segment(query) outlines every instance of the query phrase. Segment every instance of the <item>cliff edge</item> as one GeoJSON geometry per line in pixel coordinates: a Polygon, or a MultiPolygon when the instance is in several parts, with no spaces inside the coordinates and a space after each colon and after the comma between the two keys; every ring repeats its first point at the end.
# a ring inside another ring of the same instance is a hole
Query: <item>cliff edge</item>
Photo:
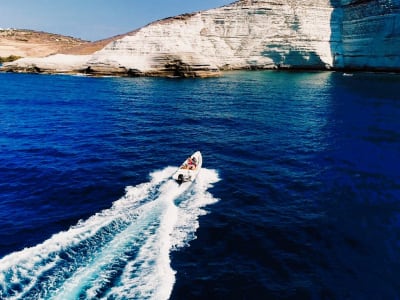
{"type": "Polygon", "coordinates": [[[94,53],[61,55],[38,58],[21,59],[3,66],[3,71],[56,73],[65,72],[98,75],[205,77],[219,75],[221,71],[243,69],[318,69],[323,70],[336,69],[400,71],[400,2],[391,0],[310,0],[306,1],[282,0],[240,0],[226,6],[205,11],[177,16],[152,23],[140,29],[115,39],[94,53]]]}

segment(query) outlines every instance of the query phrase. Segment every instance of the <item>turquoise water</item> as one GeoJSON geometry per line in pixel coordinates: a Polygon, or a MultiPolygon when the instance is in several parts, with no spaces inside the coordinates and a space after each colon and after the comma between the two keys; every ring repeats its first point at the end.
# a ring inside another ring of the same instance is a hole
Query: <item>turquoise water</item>
{"type": "Polygon", "coordinates": [[[230,72],[221,78],[176,80],[155,78],[104,78],[11,74],[0,74],[0,177],[0,296],[5,299],[333,299],[394,299],[399,297],[400,284],[397,278],[399,273],[400,119],[399,76],[392,74],[321,72],[266,72],[230,72]],[[195,183],[186,189],[180,189],[169,177],[187,156],[197,150],[203,153],[203,169],[195,183]]]}

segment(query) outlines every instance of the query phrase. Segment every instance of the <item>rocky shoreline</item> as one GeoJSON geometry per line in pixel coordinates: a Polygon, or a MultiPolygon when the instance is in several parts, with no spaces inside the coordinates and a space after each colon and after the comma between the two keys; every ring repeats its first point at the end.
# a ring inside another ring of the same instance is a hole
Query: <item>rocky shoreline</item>
{"type": "Polygon", "coordinates": [[[135,31],[103,42],[91,47],[89,43],[85,44],[86,51],[66,51],[40,58],[27,57],[2,65],[1,71],[12,72],[84,74],[94,76],[151,76],[174,77],[203,77],[218,76],[225,70],[285,69],[342,70],[352,70],[400,72],[400,3],[388,0],[373,1],[337,0],[310,0],[305,3],[283,0],[270,1],[266,0],[241,0],[226,6],[196,13],[182,15],[157,21],[135,31]]]}

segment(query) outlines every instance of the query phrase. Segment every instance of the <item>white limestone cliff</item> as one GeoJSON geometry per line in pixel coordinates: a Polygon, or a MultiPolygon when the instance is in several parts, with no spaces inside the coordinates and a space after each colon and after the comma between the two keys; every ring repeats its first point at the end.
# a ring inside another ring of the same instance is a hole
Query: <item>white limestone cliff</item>
{"type": "MultiPolygon", "coordinates": [[[[219,71],[237,69],[272,69],[277,68],[344,69],[389,70],[400,71],[400,0],[310,0],[306,1],[284,0],[241,0],[226,6],[201,12],[183,15],[155,22],[109,44],[104,48],[90,56],[82,58],[69,69],[70,72],[82,72],[97,75],[146,76],[179,76],[199,77],[219,75],[219,71]]],[[[19,61],[4,65],[3,70],[15,71],[36,70],[47,72],[60,72],[54,60],[49,58],[41,60],[37,59],[30,62],[27,58],[19,69],[19,61]]],[[[60,57],[63,71],[66,70],[66,57],[60,57]]]]}
{"type": "MultiPolygon", "coordinates": [[[[30,57],[22,58],[14,62],[5,64],[5,69],[9,64],[11,68],[15,64],[17,68],[14,70],[17,72],[40,73],[78,73],[84,69],[87,62],[91,56],[89,55],[76,55],[56,54],[45,57],[30,57]]],[[[14,71],[13,69],[10,70],[14,71]]]]}
{"type": "Polygon", "coordinates": [[[155,75],[160,74],[199,76],[216,74],[218,70],[290,67],[303,68],[330,68],[333,63],[330,44],[330,16],[333,10],[328,0],[311,1],[307,4],[300,4],[293,1],[260,1],[240,1],[228,6],[161,21],[141,29],[134,35],[115,41],[93,55],[88,64],[93,71],[106,72],[118,66],[133,74],[155,75]]]}

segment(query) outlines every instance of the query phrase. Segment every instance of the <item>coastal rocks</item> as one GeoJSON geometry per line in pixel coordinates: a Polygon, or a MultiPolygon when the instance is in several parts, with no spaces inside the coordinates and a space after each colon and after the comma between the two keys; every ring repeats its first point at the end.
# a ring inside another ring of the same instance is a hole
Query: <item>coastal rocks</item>
{"type": "Polygon", "coordinates": [[[27,59],[5,64],[2,69],[6,71],[21,71],[38,70],[51,73],[80,72],[95,75],[191,77],[206,77],[219,75],[221,71],[243,69],[333,69],[400,70],[400,20],[399,1],[387,0],[313,0],[305,1],[283,0],[241,0],[226,6],[201,12],[183,15],[158,21],[111,42],[95,53],[75,59],[59,56],[42,59],[27,59]],[[68,61],[73,61],[73,65],[68,67],[68,61]]]}
{"type": "Polygon", "coordinates": [[[14,62],[4,64],[3,69],[9,72],[32,73],[36,73],[51,74],[55,73],[64,74],[70,74],[85,73],[87,70],[86,63],[90,57],[90,55],[73,55],[58,54],[40,58],[31,58],[33,57],[22,58],[14,62]]]}

